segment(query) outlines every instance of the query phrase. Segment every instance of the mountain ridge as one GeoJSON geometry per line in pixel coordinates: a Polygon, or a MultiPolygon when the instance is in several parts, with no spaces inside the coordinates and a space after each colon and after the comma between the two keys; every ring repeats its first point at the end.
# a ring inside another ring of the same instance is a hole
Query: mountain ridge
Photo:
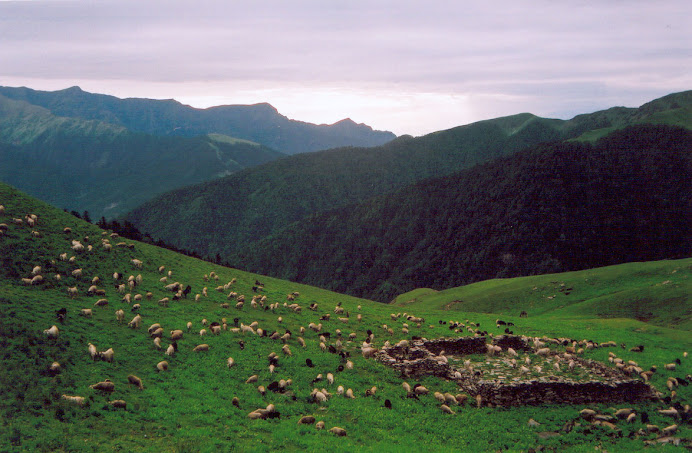
{"type": "MultiPolygon", "coordinates": [[[[372,197],[392,192],[425,179],[442,176],[545,142],[569,139],[588,141],[582,136],[593,127],[619,127],[630,122],[636,109],[618,108],[577,117],[570,121],[541,118],[528,112],[459,126],[420,137],[403,136],[376,148],[341,148],[294,156],[241,172],[235,175],[196,187],[188,187],[153,200],[127,214],[126,218],[140,229],[177,246],[210,256],[219,255],[228,257],[242,246],[259,239],[309,215],[336,208],[361,203],[372,197]],[[183,225],[156,220],[161,212],[171,213],[173,218],[185,218],[183,225]],[[202,219],[215,218],[219,230],[213,229],[202,219]],[[192,204],[208,206],[208,210],[197,211],[192,204]],[[204,241],[195,232],[201,231],[207,235],[204,241]],[[224,200],[223,205],[216,206],[217,200],[224,200]]],[[[692,91],[670,95],[646,104],[649,111],[665,111],[665,104],[679,103],[684,110],[692,108],[692,91]]],[[[684,119],[692,126],[692,115],[679,115],[684,119]]],[[[644,112],[638,120],[645,121],[648,114],[644,112]]]]}
{"type": "Polygon", "coordinates": [[[41,106],[60,116],[102,121],[122,126],[133,131],[155,135],[194,136],[219,133],[256,142],[287,154],[293,154],[350,145],[365,146],[380,145],[396,137],[392,132],[378,131],[367,125],[342,120],[332,125],[319,125],[291,119],[279,113],[277,109],[267,102],[248,105],[219,105],[200,110],[175,100],[157,100],[142,98],[128,98],[122,99],[109,95],[90,93],[76,87],[51,92],[34,90],[26,87],[0,87],[0,95],[41,106]]]}

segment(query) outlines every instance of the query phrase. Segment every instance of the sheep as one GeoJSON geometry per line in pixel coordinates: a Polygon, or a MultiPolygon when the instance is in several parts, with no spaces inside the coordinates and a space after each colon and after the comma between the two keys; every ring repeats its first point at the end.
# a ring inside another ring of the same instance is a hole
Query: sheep
{"type": "Polygon", "coordinates": [[[132,305],[131,310],[133,312],[134,312],[140,309],[141,307],[141,305],[137,303],[137,304],[132,305]]]}
{"type": "Polygon", "coordinates": [[[111,363],[112,363],[114,356],[114,351],[111,347],[107,350],[99,353],[99,358],[104,361],[111,363]]]}
{"type": "Polygon", "coordinates": [[[174,348],[173,344],[169,344],[169,345],[165,353],[166,355],[171,356],[173,355],[175,351],[175,346],[174,348]]]}
{"type": "Polygon", "coordinates": [[[201,329],[199,333],[200,336],[202,336],[206,335],[207,332],[206,329],[201,329]]]}
{"type": "Polygon", "coordinates": [[[209,349],[209,345],[207,344],[201,344],[193,348],[193,352],[201,352],[208,351],[209,349]]]}
{"type": "Polygon", "coordinates": [[[59,335],[59,330],[57,326],[53,325],[52,327],[43,331],[44,334],[50,339],[57,339],[59,335]]]}
{"type": "Polygon", "coordinates": [[[342,437],[347,436],[347,433],[345,429],[338,427],[334,427],[329,430],[329,431],[339,437],[342,437]]]}
{"type": "Polygon", "coordinates": [[[134,329],[138,329],[140,325],[142,319],[141,315],[137,314],[128,324],[128,326],[134,329]]]}
{"type": "Polygon", "coordinates": [[[455,414],[455,412],[451,410],[451,408],[445,404],[442,404],[440,407],[443,413],[450,414],[455,414]]]}
{"type": "Polygon", "coordinates": [[[155,337],[153,341],[154,344],[157,349],[161,349],[161,338],[159,337],[155,337]]]}
{"type": "Polygon", "coordinates": [[[246,384],[249,383],[254,383],[258,381],[258,375],[252,375],[246,380],[246,384]]]}
{"type": "Polygon", "coordinates": [[[90,389],[91,388],[98,391],[106,393],[111,393],[115,391],[115,384],[109,380],[107,378],[105,381],[99,382],[90,386],[90,389]]]}
{"type": "Polygon", "coordinates": [[[78,290],[76,286],[74,287],[69,287],[67,288],[67,292],[70,298],[73,298],[77,296],[78,294],[78,290]]]}
{"type": "Polygon", "coordinates": [[[231,368],[235,363],[234,359],[231,357],[230,356],[227,360],[227,364],[228,368],[231,368]]]}
{"type": "Polygon", "coordinates": [[[100,299],[96,302],[94,303],[94,307],[104,307],[108,305],[108,300],[106,299],[100,299]]]}
{"type": "Polygon", "coordinates": [[[324,429],[325,425],[324,421],[320,421],[315,424],[315,428],[319,430],[324,429]]]}
{"type": "Polygon", "coordinates": [[[88,351],[92,360],[96,360],[98,356],[97,350],[96,347],[92,343],[88,343],[88,351]]]}
{"type": "Polygon", "coordinates": [[[362,347],[361,350],[362,354],[364,358],[369,358],[374,357],[377,351],[377,349],[373,347],[362,347]]]}
{"type": "Polygon", "coordinates": [[[677,430],[678,429],[678,425],[676,423],[665,428],[663,428],[662,432],[663,436],[670,436],[674,434],[677,430]]]}
{"type": "Polygon", "coordinates": [[[413,388],[413,393],[417,395],[424,395],[429,393],[429,390],[425,387],[419,384],[416,384],[413,388]]]}
{"type": "Polygon", "coordinates": [[[665,364],[664,368],[667,370],[672,371],[676,370],[676,363],[667,363],[669,364],[665,364]]]}
{"type": "Polygon", "coordinates": [[[314,424],[316,420],[314,416],[304,416],[299,419],[298,424],[314,424]]]}
{"type": "Polygon", "coordinates": [[[85,309],[81,309],[80,314],[81,316],[88,317],[92,317],[93,314],[92,309],[88,308],[83,308],[85,309]]]}
{"type": "Polygon", "coordinates": [[[86,400],[84,397],[78,396],[69,396],[64,394],[60,397],[68,402],[75,404],[83,408],[86,404],[86,400]]]}
{"type": "Polygon", "coordinates": [[[183,331],[178,329],[179,330],[174,330],[170,331],[170,337],[171,341],[177,341],[183,338],[183,331]]]}
{"type": "Polygon", "coordinates": [[[124,312],[122,309],[120,309],[115,312],[117,322],[121,324],[124,320],[125,313],[124,312]]]}
{"type": "Polygon", "coordinates": [[[138,269],[141,269],[142,267],[143,262],[140,260],[136,259],[132,259],[131,261],[134,266],[138,269]]]}
{"type": "Polygon", "coordinates": [[[114,401],[110,401],[107,403],[115,408],[119,408],[126,409],[126,402],[123,400],[112,400],[114,401]]]}
{"type": "Polygon", "coordinates": [[[550,355],[550,349],[548,348],[541,348],[536,351],[536,353],[537,355],[544,356],[544,357],[550,355]]]}
{"type": "Polygon", "coordinates": [[[156,365],[156,369],[159,371],[167,371],[169,366],[168,362],[166,361],[161,361],[156,365]]]}
{"type": "Polygon", "coordinates": [[[44,280],[42,275],[37,275],[30,279],[30,285],[38,285],[42,283],[43,281],[44,280]]]}
{"type": "Polygon", "coordinates": [[[170,299],[168,297],[164,297],[158,301],[158,304],[161,306],[168,307],[170,299]]]}

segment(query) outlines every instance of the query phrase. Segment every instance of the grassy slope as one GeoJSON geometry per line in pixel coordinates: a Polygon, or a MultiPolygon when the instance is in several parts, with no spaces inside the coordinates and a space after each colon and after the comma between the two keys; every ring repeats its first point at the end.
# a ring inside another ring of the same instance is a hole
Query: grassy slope
{"type": "Polygon", "coordinates": [[[393,304],[415,310],[432,309],[517,315],[524,309],[532,316],[539,315],[554,317],[585,318],[629,318],[642,320],[658,325],[673,326],[685,330],[692,330],[692,304],[690,299],[692,292],[692,258],[687,259],[625,264],[565,273],[505,279],[494,279],[432,293],[423,289],[416,290],[399,295],[393,304]]]}
{"type": "MultiPolygon", "coordinates": [[[[390,321],[390,307],[301,285],[224,268],[137,242],[134,249],[116,247],[108,254],[98,246],[102,233],[94,227],[0,184],[0,202],[7,210],[0,223],[8,223],[9,229],[0,239],[0,368],[0,444],[3,450],[46,451],[50,450],[209,451],[236,449],[243,451],[287,450],[292,451],[375,451],[524,450],[541,445],[567,451],[593,451],[598,445],[611,451],[642,449],[642,439],[627,437],[644,425],[618,423],[624,437],[612,436],[607,428],[582,426],[557,438],[539,440],[537,432],[557,430],[576,417],[581,407],[553,406],[504,409],[457,407],[455,416],[444,416],[432,395],[415,400],[405,398],[399,375],[359,355],[357,347],[371,328],[379,347],[388,337],[379,326],[386,323],[396,328],[392,341],[418,334],[434,338],[452,333],[436,321],[450,318],[450,313],[427,309],[414,312],[428,320],[405,337],[400,331],[401,321],[390,321]],[[352,314],[362,313],[363,323],[325,321],[325,330],[357,333],[357,342],[345,346],[353,355],[354,369],[338,373],[339,356],[319,351],[317,334],[307,330],[305,351],[291,338],[292,357],[282,357],[280,341],[228,332],[202,339],[193,333],[201,329],[200,319],[240,318],[244,324],[256,319],[262,328],[294,331],[331,311],[338,302],[352,314]],[[143,283],[134,293],[154,292],[154,301],[167,295],[159,281],[158,265],[173,271],[173,279],[192,285],[194,295],[204,284],[210,287],[209,296],[196,303],[191,300],[172,302],[167,309],[147,300],[142,303],[143,327],[135,331],[117,323],[112,312],[125,307],[128,321],[133,315],[112,286],[112,271],[143,275],[143,283]],[[301,315],[281,307],[275,313],[253,310],[247,304],[243,310],[219,308],[226,296],[211,289],[215,283],[205,283],[201,276],[213,270],[220,274],[220,283],[238,278],[232,289],[250,296],[256,277],[263,282],[269,302],[283,302],[288,291],[300,291],[301,315]],[[194,323],[193,331],[179,342],[179,351],[170,358],[154,348],[145,328],[158,321],[166,331],[184,327],[187,320],[194,323]],[[321,406],[307,401],[315,374],[335,372],[336,384],[317,383],[335,393],[337,384],[355,390],[355,401],[336,396],[321,406]],[[89,319],[78,316],[80,308],[92,307],[97,298],[84,295],[93,275],[102,277],[110,305],[89,319]],[[257,373],[263,386],[278,378],[293,378],[291,393],[259,395],[254,384],[245,384],[246,378],[257,373]],[[343,440],[311,426],[298,427],[298,417],[309,413],[326,422],[326,427],[342,426],[349,434],[343,440]],[[59,253],[70,252],[70,240],[88,235],[95,251],[77,254],[74,264],[57,260],[59,253]],[[62,306],[69,311],[58,340],[48,341],[41,332],[56,323],[53,312],[62,306]],[[31,238],[28,227],[11,224],[10,219],[36,212],[42,238],[31,238]],[[273,402],[283,416],[274,420],[248,420],[248,412],[273,402]],[[115,363],[92,362],[86,351],[90,341],[101,350],[114,347],[115,363]],[[27,276],[35,264],[43,266],[46,283],[38,287],[22,287],[18,278],[27,276]],[[111,397],[100,396],[88,386],[107,378],[116,383],[116,390],[111,397]],[[58,399],[62,394],[87,396],[90,406],[81,410],[58,399]],[[269,375],[266,357],[273,350],[281,356],[276,374],[269,375]],[[126,385],[126,375],[133,373],[144,380],[143,392],[126,385]],[[41,374],[56,359],[65,369],[56,378],[41,374]],[[105,404],[112,399],[126,399],[128,410],[114,410],[105,404]],[[171,363],[170,372],[156,373],[153,365],[166,358],[171,363]],[[207,354],[194,354],[191,348],[204,341],[212,347],[207,354]],[[66,286],[78,286],[81,295],[73,300],[66,296],[66,286]],[[365,398],[364,391],[374,385],[379,388],[375,397],[365,398]],[[77,266],[85,271],[79,280],[68,275],[77,266]],[[233,356],[238,364],[230,370],[225,366],[227,357],[233,356]],[[132,257],[145,262],[141,271],[132,267],[132,257]],[[311,301],[321,304],[317,313],[305,309],[311,301]],[[529,417],[543,423],[538,429],[527,426],[529,417]],[[392,411],[382,408],[385,398],[392,400],[392,411]],[[230,404],[234,395],[240,399],[240,410],[230,404]],[[306,368],[305,358],[313,359],[316,368],[306,368]],[[52,279],[55,271],[65,276],[59,283],[52,279]],[[66,225],[74,230],[69,236],[61,231],[66,225]],[[240,338],[247,344],[242,351],[238,344],[240,338]]],[[[679,330],[652,327],[634,320],[571,319],[565,322],[533,316],[527,319],[508,317],[516,323],[516,333],[558,335],[649,346],[641,355],[618,349],[618,356],[636,360],[644,367],[666,364],[692,346],[679,330]]],[[[671,421],[655,412],[663,404],[641,404],[635,409],[648,411],[654,423],[666,427],[671,421]]],[[[427,377],[419,381],[432,390],[456,392],[455,384],[427,377]]],[[[489,327],[497,315],[456,312],[452,319],[470,318],[489,327]]],[[[656,374],[654,384],[663,391],[667,372],[656,374]]],[[[685,358],[675,375],[684,375],[692,370],[685,358]]],[[[604,360],[608,351],[595,349],[588,357],[604,360]]],[[[678,397],[688,402],[692,393],[681,386],[678,397]]],[[[689,438],[692,432],[684,425],[678,434],[689,438]]]]}

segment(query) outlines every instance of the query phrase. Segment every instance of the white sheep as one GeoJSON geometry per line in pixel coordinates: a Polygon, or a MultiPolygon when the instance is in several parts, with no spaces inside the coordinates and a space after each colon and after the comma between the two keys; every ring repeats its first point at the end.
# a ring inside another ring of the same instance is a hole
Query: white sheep
{"type": "Polygon", "coordinates": [[[57,326],[53,325],[52,327],[43,331],[44,334],[50,339],[57,339],[59,335],[59,330],[57,326]]]}

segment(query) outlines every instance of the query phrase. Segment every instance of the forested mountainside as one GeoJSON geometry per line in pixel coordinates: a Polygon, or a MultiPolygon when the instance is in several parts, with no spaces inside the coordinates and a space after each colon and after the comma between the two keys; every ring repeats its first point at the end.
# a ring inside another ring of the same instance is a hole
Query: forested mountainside
{"type": "Polygon", "coordinates": [[[667,122],[692,127],[692,91],[670,95],[650,102],[637,109],[616,108],[577,117],[568,121],[545,119],[529,114],[520,114],[466,125],[416,138],[403,137],[376,148],[345,148],[300,155],[272,162],[211,182],[174,191],[141,206],[125,217],[138,228],[173,245],[211,257],[218,256],[224,260],[240,249],[310,215],[363,202],[372,197],[395,191],[428,178],[444,176],[544,142],[569,139],[588,141],[629,124],[667,122]]]}
{"type": "Polygon", "coordinates": [[[692,251],[689,214],[692,210],[692,131],[680,128],[646,125],[615,132],[593,144],[572,142],[545,144],[442,178],[427,180],[397,192],[355,205],[312,216],[245,248],[230,259],[232,264],[257,272],[386,302],[397,294],[421,287],[440,289],[493,278],[560,272],[627,262],[688,257],[692,251]]]}

